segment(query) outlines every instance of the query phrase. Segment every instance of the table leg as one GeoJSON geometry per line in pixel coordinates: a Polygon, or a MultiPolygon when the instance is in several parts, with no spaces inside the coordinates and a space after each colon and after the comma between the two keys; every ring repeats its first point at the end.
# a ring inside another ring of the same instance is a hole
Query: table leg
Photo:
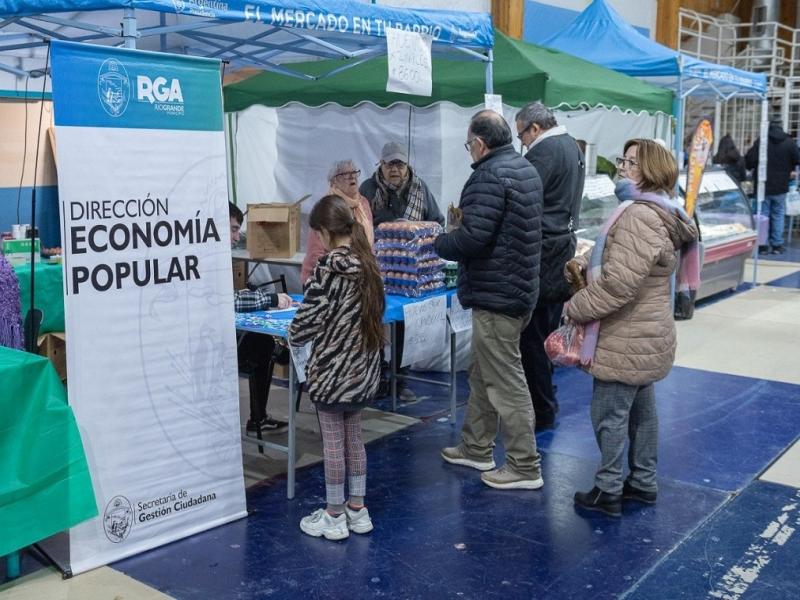
{"type": "Polygon", "coordinates": [[[390,325],[390,343],[391,347],[390,358],[390,390],[392,401],[392,411],[397,412],[397,365],[395,348],[396,350],[396,339],[397,335],[396,328],[396,323],[392,322],[390,325]]]}
{"type": "Polygon", "coordinates": [[[295,374],[295,367],[290,355],[288,374],[288,420],[287,485],[287,499],[293,499],[295,494],[295,467],[296,445],[295,394],[296,393],[295,374]]]}
{"type": "Polygon", "coordinates": [[[456,421],[456,398],[457,394],[456,371],[456,334],[451,327],[450,332],[450,412],[450,421],[451,425],[455,425],[456,421]]]}
{"type": "Polygon", "coordinates": [[[8,579],[13,579],[19,577],[20,573],[20,555],[18,551],[10,553],[6,557],[6,575],[8,579]]]}

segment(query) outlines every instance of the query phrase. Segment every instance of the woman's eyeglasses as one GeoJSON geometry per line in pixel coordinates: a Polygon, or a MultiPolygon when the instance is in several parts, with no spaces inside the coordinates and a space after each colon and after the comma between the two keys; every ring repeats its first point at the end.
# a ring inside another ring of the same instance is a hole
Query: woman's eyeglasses
{"type": "Polygon", "coordinates": [[[357,178],[361,175],[361,170],[357,170],[340,173],[336,175],[335,176],[335,177],[340,178],[357,178]]]}
{"type": "Polygon", "coordinates": [[[621,157],[618,157],[615,162],[617,167],[626,168],[638,167],[639,163],[635,160],[621,157]]]}

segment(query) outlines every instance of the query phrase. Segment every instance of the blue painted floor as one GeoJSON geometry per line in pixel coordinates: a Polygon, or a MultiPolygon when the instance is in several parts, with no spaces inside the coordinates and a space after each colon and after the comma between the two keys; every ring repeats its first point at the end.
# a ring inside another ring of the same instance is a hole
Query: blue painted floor
{"type": "MultiPolygon", "coordinates": [[[[764,528],[752,516],[757,509],[740,504],[749,496],[753,478],[797,437],[800,420],[800,386],[753,380],[677,367],[657,389],[662,431],[659,504],[653,507],[629,505],[619,521],[598,515],[588,519],[576,513],[572,503],[573,492],[590,487],[598,456],[589,424],[590,378],[575,370],[559,370],[556,375],[562,403],[558,429],[537,436],[543,455],[545,486],[542,491],[502,492],[483,486],[474,470],[443,464],[438,454],[440,447],[457,442],[457,430],[433,418],[369,445],[368,504],[376,526],[374,533],[337,543],[309,538],[299,531],[297,521],[323,503],[324,477],[321,465],[299,472],[296,500],[286,501],[283,478],[255,487],[248,492],[249,518],[112,565],[139,580],[179,599],[328,598],[377,596],[387,598],[613,598],[633,592],[640,598],[699,597],[692,588],[685,596],[672,595],[666,587],[653,596],[646,585],[659,586],[658,569],[670,569],[678,548],[691,554],[695,537],[718,520],[722,530],[730,526],[731,543],[721,542],[721,564],[734,563],[740,529],[724,523],[724,515],[746,519],[760,532],[764,528]]],[[[424,401],[447,407],[446,388],[429,387],[438,396],[424,401]]],[[[787,598],[785,586],[777,586],[773,598],[787,598]]],[[[764,518],[773,519],[774,505],[767,503],[764,518]]],[[[797,568],[793,556],[786,568],[797,568]]],[[[725,530],[714,535],[726,541],[725,530]]]]}

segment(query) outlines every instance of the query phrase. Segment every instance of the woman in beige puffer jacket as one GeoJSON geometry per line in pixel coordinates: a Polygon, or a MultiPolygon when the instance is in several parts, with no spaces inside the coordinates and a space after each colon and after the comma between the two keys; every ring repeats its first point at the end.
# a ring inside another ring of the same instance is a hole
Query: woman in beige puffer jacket
{"type": "MultiPolygon", "coordinates": [[[[581,507],[619,517],[623,498],[650,503],[656,502],[657,420],[653,383],[665,377],[672,367],[676,346],[676,336],[671,303],[671,277],[678,261],[676,251],[697,240],[698,232],[694,223],[668,209],[678,174],[674,159],[665,149],[651,140],[632,140],[625,144],[625,157],[618,160],[621,176],[629,181],[624,184],[634,191],[631,205],[624,209],[608,232],[603,251],[600,275],[572,298],[566,310],[568,318],[581,324],[599,320],[599,332],[592,362],[587,370],[594,376],[591,418],[602,457],[595,479],[595,487],[588,493],[575,493],[575,504],[581,507]],[[628,437],[630,441],[629,463],[630,474],[623,484],[622,473],[623,452],[628,437]],[[658,202],[644,201],[658,194],[658,202]]],[[[589,261],[582,257],[575,260],[584,271],[589,261]]]]}

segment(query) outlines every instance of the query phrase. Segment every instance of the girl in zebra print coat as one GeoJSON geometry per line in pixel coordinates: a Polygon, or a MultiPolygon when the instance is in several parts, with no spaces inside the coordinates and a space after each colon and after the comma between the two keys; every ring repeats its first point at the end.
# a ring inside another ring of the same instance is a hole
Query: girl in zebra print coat
{"type": "Polygon", "coordinates": [[[361,434],[361,410],[376,394],[380,377],[380,349],[383,343],[382,318],[385,304],[381,276],[364,228],[355,217],[352,208],[339,196],[329,195],[322,198],[310,212],[310,227],[318,232],[327,253],[319,261],[306,285],[304,299],[289,328],[289,341],[296,346],[313,342],[307,369],[308,394],[318,409],[323,438],[327,506],[302,519],[300,523],[301,530],[310,535],[335,540],[347,538],[350,531],[367,534],[373,526],[364,502],[366,478],[366,454],[361,434]],[[348,481],[349,501],[345,505],[345,477],[348,481]]]}

